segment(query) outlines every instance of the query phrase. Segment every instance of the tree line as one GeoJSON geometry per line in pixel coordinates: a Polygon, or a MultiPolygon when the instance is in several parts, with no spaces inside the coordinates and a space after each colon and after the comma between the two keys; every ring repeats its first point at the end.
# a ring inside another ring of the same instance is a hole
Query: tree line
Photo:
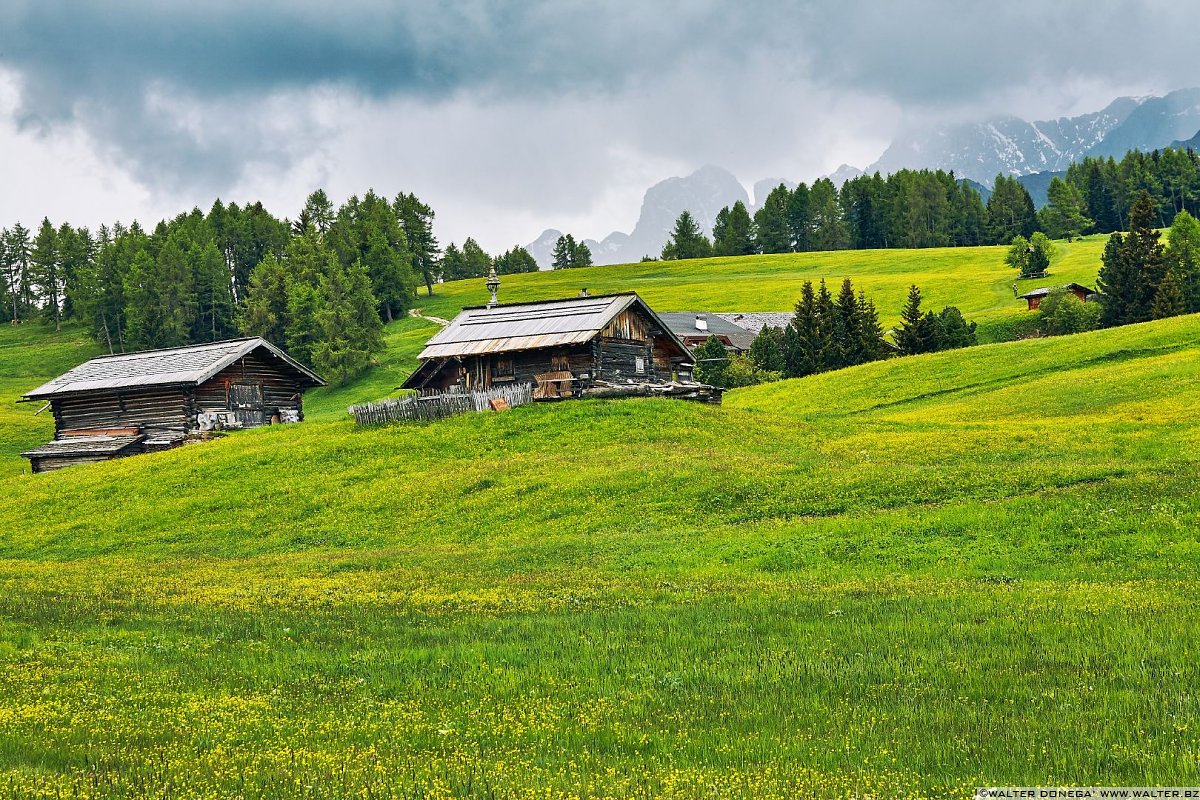
{"type": "Polygon", "coordinates": [[[912,355],[970,346],[977,343],[975,323],[966,321],[956,307],[946,307],[940,312],[922,311],[923,296],[916,285],[911,286],[898,324],[889,340],[881,325],[875,304],[860,290],[856,292],[851,280],[845,278],[835,298],[822,278],[816,288],[810,280],[804,283],[791,320],[782,328],[766,326],[756,336],[748,352],[731,356],[714,335],[695,351],[698,378],[704,382],[731,388],[785,378],[800,377],[875,361],[897,355],[912,355]]]}
{"type": "Polygon", "coordinates": [[[433,210],[414,195],[401,193],[392,201],[369,192],[336,208],[322,190],[311,194],[294,222],[274,217],[262,205],[215,202],[206,214],[196,208],[145,231],[138,223],[103,225],[94,232],[65,223],[56,227],[46,218],[35,234],[18,224],[0,234],[0,277],[6,297],[0,321],[17,322],[38,317],[59,327],[66,321],[80,322],[109,352],[126,352],[221,340],[239,335],[262,335],[339,383],[363,371],[382,346],[381,325],[409,310],[422,283],[430,290],[440,275],[440,259],[432,230],[433,210]]]}
{"type": "Polygon", "coordinates": [[[884,177],[877,173],[848,180],[838,189],[828,177],[793,188],[777,185],[752,215],[741,200],[719,211],[710,235],[702,230],[689,210],[681,213],[659,257],[675,259],[851,249],[914,248],[1011,244],[1018,235],[1027,240],[1040,231],[1052,238],[1072,237],[1092,231],[1106,233],[1124,229],[1134,201],[1143,191],[1150,196],[1156,227],[1167,227],[1182,210],[1200,216],[1200,157],[1191,149],[1166,149],[1149,152],[1131,151],[1121,160],[1086,158],[1070,166],[1063,177],[1051,178],[1047,205],[1039,211],[1019,179],[998,174],[986,203],[970,183],[942,170],[901,170],[884,177]]]}

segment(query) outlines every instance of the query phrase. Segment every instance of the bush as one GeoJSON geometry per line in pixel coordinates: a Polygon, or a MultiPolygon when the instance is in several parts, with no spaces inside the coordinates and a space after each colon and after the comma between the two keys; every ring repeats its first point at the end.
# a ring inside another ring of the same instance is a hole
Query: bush
{"type": "Polygon", "coordinates": [[[1064,288],[1055,288],[1043,299],[1039,307],[1040,311],[1039,324],[1042,333],[1046,335],[1060,335],[1084,332],[1097,329],[1100,323],[1101,306],[1097,303],[1081,301],[1075,294],[1064,288]]]}

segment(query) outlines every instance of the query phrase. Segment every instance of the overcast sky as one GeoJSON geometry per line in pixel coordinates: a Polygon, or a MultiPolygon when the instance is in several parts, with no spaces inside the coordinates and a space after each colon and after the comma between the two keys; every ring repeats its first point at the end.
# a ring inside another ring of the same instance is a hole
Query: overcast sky
{"type": "Polygon", "coordinates": [[[710,163],[729,168],[748,186],[765,177],[811,180],[845,162],[866,167],[904,126],[1008,114],[1039,119],[1096,110],[1120,94],[1155,94],[1200,84],[1195,28],[1187,3],[1125,0],[906,0],[798,2],[635,1],[455,2],[176,0],[0,0],[0,227],[42,218],[91,225],[115,219],[153,221],[214,200],[262,200],[276,215],[293,217],[309,191],[324,186],[336,201],[371,188],[384,195],[410,190],[435,207],[442,243],[473,235],[492,252],[531,240],[547,226],[595,237],[632,228],[646,187],[710,163]]]}

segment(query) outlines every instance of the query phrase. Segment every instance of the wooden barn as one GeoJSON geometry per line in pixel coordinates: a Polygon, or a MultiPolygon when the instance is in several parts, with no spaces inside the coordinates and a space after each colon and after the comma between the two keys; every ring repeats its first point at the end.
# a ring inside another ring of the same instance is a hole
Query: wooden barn
{"type": "MultiPolygon", "coordinates": [[[[1042,287],[1026,293],[1018,295],[1018,299],[1026,299],[1028,310],[1037,310],[1044,298],[1050,294],[1052,287],[1042,287]]],[[[1073,282],[1066,284],[1063,288],[1075,295],[1081,301],[1089,301],[1096,297],[1095,290],[1073,282]]]]}
{"type": "Polygon", "coordinates": [[[420,356],[420,366],[405,383],[403,388],[444,391],[482,389],[521,382],[535,384],[535,398],[581,397],[589,390],[633,385],[694,386],[692,356],[687,347],[635,292],[524,303],[491,305],[465,308],[449,325],[429,340],[420,356]]]}
{"type": "Polygon", "coordinates": [[[55,440],[21,455],[30,459],[33,473],[74,465],[171,448],[182,443],[188,436],[221,428],[247,428],[283,422],[297,422],[303,419],[302,395],[305,389],[325,384],[320,377],[262,338],[248,338],[191,346],[94,358],[26,394],[23,400],[44,402],[55,418],[55,440]]]}

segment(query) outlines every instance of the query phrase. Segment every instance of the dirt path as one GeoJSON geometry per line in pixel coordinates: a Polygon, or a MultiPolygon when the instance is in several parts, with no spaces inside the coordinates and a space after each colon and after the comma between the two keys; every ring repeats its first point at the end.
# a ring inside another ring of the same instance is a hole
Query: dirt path
{"type": "Polygon", "coordinates": [[[409,316],[424,319],[443,326],[448,326],[450,321],[442,318],[423,314],[420,309],[410,309],[409,316]]]}

